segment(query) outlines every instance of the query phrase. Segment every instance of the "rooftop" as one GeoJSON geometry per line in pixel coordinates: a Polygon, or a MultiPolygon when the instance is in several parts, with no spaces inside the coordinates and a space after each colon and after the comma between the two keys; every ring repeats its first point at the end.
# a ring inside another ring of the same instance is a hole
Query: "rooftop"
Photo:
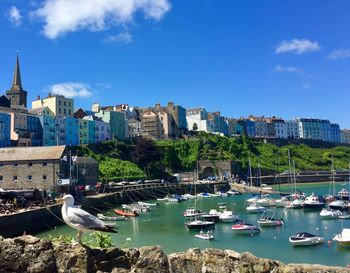
{"type": "Polygon", "coordinates": [[[61,159],[65,150],[66,146],[62,145],[63,146],[41,147],[24,147],[2,148],[0,150],[0,162],[17,161],[43,160],[54,160],[61,159]]]}

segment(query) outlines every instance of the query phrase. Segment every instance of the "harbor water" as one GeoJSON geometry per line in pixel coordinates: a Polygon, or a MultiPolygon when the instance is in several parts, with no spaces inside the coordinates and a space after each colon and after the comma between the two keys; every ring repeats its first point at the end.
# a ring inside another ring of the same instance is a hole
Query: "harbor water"
{"type": "MultiPolygon", "coordinates": [[[[206,248],[232,249],[241,252],[247,251],[257,256],[279,260],[285,263],[309,263],[341,266],[345,267],[350,264],[350,249],[339,247],[336,242],[332,240],[336,233],[340,233],[343,227],[350,227],[350,220],[324,220],[319,217],[320,210],[314,210],[308,211],[301,209],[270,208],[271,214],[275,212],[275,217],[283,218],[285,224],[280,227],[263,227],[261,233],[253,236],[249,235],[243,236],[235,235],[231,228],[233,223],[217,223],[214,232],[215,239],[210,241],[198,239],[193,236],[199,231],[189,231],[184,223],[183,213],[187,207],[193,207],[194,201],[191,200],[179,203],[165,203],[160,201],[160,206],[152,209],[147,213],[142,213],[139,217],[130,219],[125,221],[117,222],[118,233],[111,235],[116,246],[138,247],[148,245],[159,245],[168,253],[183,251],[193,247],[206,248]],[[325,237],[325,244],[305,247],[294,247],[288,242],[288,237],[299,232],[308,232],[325,237]]],[[[256,225],[261,214],[247,214],[245,200],[251,196],[242,195],[238,196],[217,197],[197,199],[196,208],[208,211],[213,208],[218,210],[218,203],[227,203],[227,209],[239,215],[240,219],[256,225]]],[[[314,192],[319,195],[329,193],[330,186],[327,182],[320,184],[299,184],[297,188],[308,194],[314,192]]],[[[65,225],[61,225],[54,229],[37,234],[38,237],[47,237],[51,234],[60,235],[65,234],[76,235],[77,231],[65,225]]],[[[347,186],[337,183],[336,188],[337,192],[347,186]]],[[[103,214],[114,216],[113,209],[103,214]]],[[[288,186],[283,186],[282,189],[289,190],[288,186]]]]}

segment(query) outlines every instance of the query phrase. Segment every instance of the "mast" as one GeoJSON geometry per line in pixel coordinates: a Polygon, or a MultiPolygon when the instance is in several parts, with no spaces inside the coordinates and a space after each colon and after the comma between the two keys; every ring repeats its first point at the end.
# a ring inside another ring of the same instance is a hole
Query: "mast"
{"type": "Polygon", "coordinates": [[[292,188],[292,192],[293,192],[295,193],[293,185],[292,177],[291,168],[291,160],[290,155],[290,151],[288,148],[288,157],[289,173],[289,180],[292,188]]]}
{"type": "Polygon", "coordinates": [[[295,162],[293,159],[293,182],[294,192],[296,192],[296,171],[295,166],[295,162]]]}
{"type": "Polygon", "coordinates": [[[251,163],[250,157],[248,157],[249,163],[249,174],[250,182],[250,186],[253,186],[252,176],[251,163]]]}
{"type": "Polygon", "coordinates": [[[332,168],[331,166],[332,170],[331,168],[332,176],[332,188],[333,192],[332,194],[334,199],[335,197],[336,192],[335,187],[335,174],[334,161],[333,154],[331,158],[332,160],[332,168]]]}

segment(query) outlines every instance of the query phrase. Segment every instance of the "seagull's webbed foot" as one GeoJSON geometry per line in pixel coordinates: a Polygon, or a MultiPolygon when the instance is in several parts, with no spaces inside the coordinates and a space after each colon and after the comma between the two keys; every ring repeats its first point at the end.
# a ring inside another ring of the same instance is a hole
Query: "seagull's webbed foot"
{"type": "Polygon", "coordinates": [[[79,229],[77,236],[77,242],[80,244],[82,244],[82,238],[83,232],[80,230],[79,229]]]}

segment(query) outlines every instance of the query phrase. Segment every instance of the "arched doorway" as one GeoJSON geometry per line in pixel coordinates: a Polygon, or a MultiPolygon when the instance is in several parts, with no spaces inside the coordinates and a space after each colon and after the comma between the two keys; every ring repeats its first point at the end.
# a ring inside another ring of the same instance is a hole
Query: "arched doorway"
{"type": "Polygon", "coordinates": [[[205,179],[209,177],[214,177],[215,175],[215,171],[213,167],[208,166],[204,168],[202,173],[202,177],[205,179]]]}

